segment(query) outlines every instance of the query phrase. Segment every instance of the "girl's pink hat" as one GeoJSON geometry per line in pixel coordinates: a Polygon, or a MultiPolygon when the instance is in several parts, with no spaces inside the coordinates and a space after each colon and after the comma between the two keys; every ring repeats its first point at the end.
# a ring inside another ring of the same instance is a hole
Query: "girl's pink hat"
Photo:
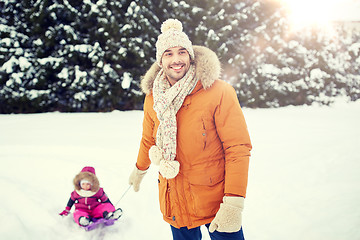
{"type": "Polygon", "coordinates": [[[89,172],[95,175],[97,175],[95,173],[95,169],[94,168],[90,166],[88,166],[84,167],[81,171],[82,172],[89,172]]]}

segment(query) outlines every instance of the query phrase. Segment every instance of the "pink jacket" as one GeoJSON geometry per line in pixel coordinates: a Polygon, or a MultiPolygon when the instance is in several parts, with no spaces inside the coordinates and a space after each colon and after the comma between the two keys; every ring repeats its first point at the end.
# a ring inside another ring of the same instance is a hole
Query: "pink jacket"
{"type": "Polygon", "coordinates": [[[103,189],[104,188],[100,188],[98,192],[91,196],[82,196],[77,192],[79,191],[73,191],[70,198],[68,203],[67,206],[71,208],[74,203],[75,203],[75,209],[78,210],[92,210],[98,206],[100,204],[106,202],[110,202],[109,198],[108,198],[103,189]]]}

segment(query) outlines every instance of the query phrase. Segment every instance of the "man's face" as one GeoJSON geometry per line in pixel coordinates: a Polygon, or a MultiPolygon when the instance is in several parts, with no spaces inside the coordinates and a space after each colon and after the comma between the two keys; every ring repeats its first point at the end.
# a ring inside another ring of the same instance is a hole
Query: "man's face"
{"type": "Polygon", "coordinates": [[[181,47],[173,47],[168,49],[164,52],[162,56],[161,65],[167,78],[171,85],[175,84],[176,82],[182,78],[186,74],[190,67],[190,56],[188,52],[185,48],[181,47]]]}

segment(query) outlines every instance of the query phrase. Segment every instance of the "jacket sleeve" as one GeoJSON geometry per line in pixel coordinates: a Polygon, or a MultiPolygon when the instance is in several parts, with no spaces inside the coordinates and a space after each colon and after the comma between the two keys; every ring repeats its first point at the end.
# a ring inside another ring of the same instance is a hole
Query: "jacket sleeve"
{"type": "Polygon", "coordinates": [[[228,84],[224,84],[223,88],[221,89],[222,93],[220,101],[215,113],[215,122],[218,134],[221,140],[225,154],[225,190],[224,194],[233,195],[238,195],[246,198],[246,191],[248,178],[248,174],[250,151],[252,147],[245,119],[236,95],[235,91],[232,86],[228,84]]]}
{"type": "Polygon", "coordinates": [[[154,127],[155,123],[151,117],[149,112],[152,108],[153,104],[152,103],[152,98],[149,94],[145,97],[144,106],[144,111],[143,126],[142,139],[141,139],[139,151],[136,165],[138,169],[143,170],[144,170],[148,169],[151,163],[148,154],[150,147],[154,145],[155,141],[153,135],[154,127]]]}
{"type": "Polygon", "coordinates": [[[99,198],[102,203],[110,203],[112,204],[110,200],[107,195],[102,188],[98,191],[102,191],[100,193],[100,198],[99,198]]]}
{"type": "Polygon", "coordinates": [[[70,197],[67,204],[67,209],[68,207],[69,211],[75,202],[71,197],[70,197]]]}

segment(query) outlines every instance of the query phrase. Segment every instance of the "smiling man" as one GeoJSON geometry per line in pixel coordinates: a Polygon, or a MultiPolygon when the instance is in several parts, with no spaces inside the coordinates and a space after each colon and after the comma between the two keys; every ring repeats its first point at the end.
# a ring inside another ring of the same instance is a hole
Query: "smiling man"
{"type": "Polygon", "coordinates": [[[200,226],[204,225],[208,228],[211,239],[244,239],[242,227],[242,213],[246,193],[250,152],[252,148],[244,117],[235,92],[232,86],[219,79],[220,73],[220,63],[215,53],[206,47],[193,46],[187,35],[182,30],[182,24],[178,20],[170,19],[162,24],[161,31],[156,44],[156,61],[148,71],[142,81],[142,89],[146,95],[144,105],[143,133],[136,165],[128,180],[136,192],[139,190],[140,184],[151,163],[159,166],[159,177],[158,182],[160,207],[164,220],[170,224],[174,240],[201,240],[200,226]]]}

